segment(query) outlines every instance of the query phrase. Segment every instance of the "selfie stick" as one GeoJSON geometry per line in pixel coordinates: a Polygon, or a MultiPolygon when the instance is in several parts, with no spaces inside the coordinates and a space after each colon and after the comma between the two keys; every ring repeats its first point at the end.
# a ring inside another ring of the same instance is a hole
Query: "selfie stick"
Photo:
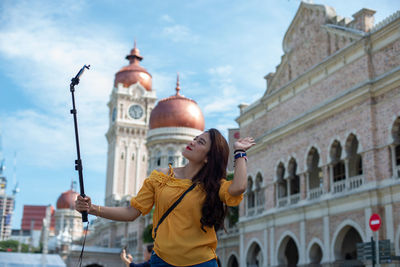
{"type": "MultiPolygon", "coordinates": [[[[82,166],[82,161],[80,157],[80,153],[79,140],[78,132],[77,115],[76,117],[77,111],[75,107],[75,96],[74,98],[75,85],[79,84],[79,79],[80,77],[83,73],[85,69],[89,69],[91,65],[85,66],[87,65],[84,65],[73,79],[71,79],[70,89],[72,97],[72,103],[73,107],[70,111],[71,114],[73,114],[74,122],[75,134],[77,153],[77,160],[75,160],[75,170],[77,170],[79,175],[80,193],[81,197],[85,197],[84,188],[82,166]]],[[[88,219],[88,214],[85,210],[82,213],[82,221],[87,223],[88,219]]]]}

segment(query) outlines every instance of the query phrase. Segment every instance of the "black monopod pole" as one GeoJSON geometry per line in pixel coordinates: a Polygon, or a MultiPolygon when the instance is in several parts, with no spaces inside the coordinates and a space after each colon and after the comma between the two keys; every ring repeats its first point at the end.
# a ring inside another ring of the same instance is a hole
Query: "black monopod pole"
{"type": "MultiPolygon", "coordinates": [[[[85,197],[84,188],[83,178],[83,174],[82,170],[83,170],[81,157],[80,156],[79,137],[78,132],[77,115],[77,111],[75,107],[75,99],[74,95],[75,89],[75,85],[79,84],[79,79],[80,77],[83,73],[85,69],[89,69],[91,65],[85,66],[87,65],[84,65],[73,79],[71,79],[70,89],[72,97],[72,104],[73,108],[70,111],[71,114],[73,114],[74,122],[75,134],[77,153],[77,160],[75,160],[75,170],[77,170],[79,175],[80,193],[81,197],[85,197]]],[[[82,219],[83,223],[88,221],[88,214],[85,210],[83,213],[82,211],[82,219]]]]}

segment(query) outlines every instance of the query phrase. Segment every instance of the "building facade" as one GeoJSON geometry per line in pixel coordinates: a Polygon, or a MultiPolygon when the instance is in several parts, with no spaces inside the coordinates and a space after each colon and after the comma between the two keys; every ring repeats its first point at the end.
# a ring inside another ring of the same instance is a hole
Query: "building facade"
{"type": "Polygon", "coordinates": [[[49,206],[43,205],[24,205],[22,218],[21,223],[21,229],[11,238],[13,239],[29,245],[31,249],[35,248],[39,248],[40,244],[45,238],[42,236],[44,232],[43,229],[46,227],[45,222],[47,212],[50,212],[50,223],[47,228],[48,228],[48,236],[52,237],[54,234],[55,226],[56,222],[54,214],[55,212],[54,207],[50,205],[49,206]]]}
{"type": "Polygon", "coordinates": [[[352,19],[342,18],[330,7],[302,2],[283,39],[284,56],[275,71],[266,75],[267,89],[261,98],[247,106],[242,106],[237,121],[240,127],[240,136],[254,136],[258,144],[248,151],[248,189],[244,200],[240,205],[240,216],[236,231],[220,234],[218,252],[222,266],[342,266],[364,266],[366,262],[357,261],[356,243],[371,241],[371,237],[377,238],[368,225],[371,214],[378,213],[382,219],[382,225],[379,231],[379,239],[389,239],[396,255],[400,254],[400,11],[396,12],[378,25],[374,25],[374,10],[363,9],[354,14],[352,19]]]}
{"type": "Polygon", "coordinates": [[[9,196],[6,192],[7,183],[7,179],[4,173],[5,167],[5,161],[2,157],[1,134],[0,136],[0,241],[9,239],[11,237],[11,233],[12,217],[14,208],[15,194],[9,196]]]}

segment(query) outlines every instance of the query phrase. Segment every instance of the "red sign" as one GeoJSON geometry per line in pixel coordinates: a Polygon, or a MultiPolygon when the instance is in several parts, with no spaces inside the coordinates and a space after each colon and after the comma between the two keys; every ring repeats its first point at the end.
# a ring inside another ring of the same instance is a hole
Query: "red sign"
{"type": "Polygon", "coordinates": [[[380,216],[377,214],[372,214],[369,221],[369,225],[372,231],[378,231],[381,225],[381,221],[382,223],[380,216]]]}

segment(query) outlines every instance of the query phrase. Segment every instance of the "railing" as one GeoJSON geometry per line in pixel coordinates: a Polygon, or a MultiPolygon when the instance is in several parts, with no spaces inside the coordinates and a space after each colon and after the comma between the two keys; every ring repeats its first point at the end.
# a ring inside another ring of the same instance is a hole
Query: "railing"
{"type": "Polygon", "coordinates": [[[263,212],[264,210],[264,205],[260,205],[262,206],[257,206],[256,211],[257,214],[259,214],[263,212]]]}
{"type": "Polygon", "coordinates": [[[310,200],[319,198],[323,193],[323,188],[321,187],[316,187],[318,188],[313,188],[309,190],[308,195],[308,197],[310,200]]]}
{"type": "Polygon", "coordinates": [[[288,198],[286,197],[281,197],[283,198],[278,198],[278,207],[282,207],[287,205],[288,203],[288,198]]]}
{"type": "Polygon", "coordinates": [[[364,267],[365,265],[364,266],[363,262],[356,260],[337,260],[331,265],[334,267],[364,267]]]}
{"type": "Polygon", "coordinates": [[[360,175],[358,176],[351,177],[347,179],[346,179],[336,182],[333,183],[333,193],[339,193],[347,191],[353,190],[360,187],[364,184],[364,175],[360,175]]]}
{"type": "Polygon", "coordinates": [[[358,175],[360,176],[350,177],[349,180],[349,190],[355,189],[363,185],[364,183],[364,175],[358,175]]]}
{"type": "Polygon", "coordinates": [[[299,202],[300,200],[300,193],[296,194],[294,194],[290,196],[290,204],[295,204],[299,202]]]}
{"type": "Polygon", "coordinates": [[[346,187],[346,179],[339,181],[333,183],[333,193],[340,193],[345,191],[346,187]]]}
{"type": "Polygon", "coordinates": [[[255,207],[251,207],[247,209],[247,216],[253,216],[255,213],[255,209],[256,211],[255,207]]]}

